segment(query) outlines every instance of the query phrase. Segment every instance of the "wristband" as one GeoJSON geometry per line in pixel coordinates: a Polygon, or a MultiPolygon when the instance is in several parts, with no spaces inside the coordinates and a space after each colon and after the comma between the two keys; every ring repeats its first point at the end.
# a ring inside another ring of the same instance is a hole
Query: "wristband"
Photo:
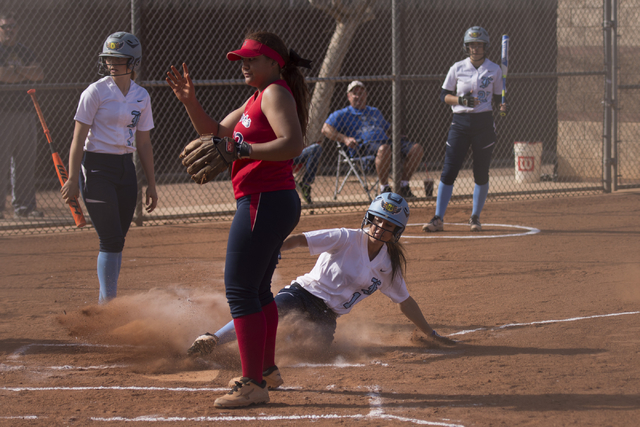
{"type": "Polygon", "coordinates": [[[250,156],[252,151],[251,146],[247,143],[243,141],[244,142],[236,142],[236,150],[238,158],[242,159],[245,158],[249,158],[250,156]]]}
{"type": "Polygon", "coordinates": [[[458,96],[458,104],[461,105],[465,106],[466,105],[465,102],[464,97],[460,96],[458,96]]]}

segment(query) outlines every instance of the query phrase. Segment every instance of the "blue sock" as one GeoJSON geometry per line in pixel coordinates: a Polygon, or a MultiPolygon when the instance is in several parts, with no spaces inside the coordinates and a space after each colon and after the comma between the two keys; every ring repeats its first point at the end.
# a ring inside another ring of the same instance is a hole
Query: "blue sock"
{"type": "Polygon", "coordinates": [[[234,322],[232,320],[216,332],[215,331],[215,335],[219,338],[218,345],[220,345],[236,340],[236,336],[234,322]]]}
{"type": "Polygon", "coordinates": [[[121,252],[119,253],[118,254],[117,271],[117,277],[119,277],[120,272],[121,268],[122,258],[122,252],[121,252]]]}
{"type": "Polygon", "coordinates": [[[97,272],[100,285],[99,302],[100,304],[104,304],[117,296],[117,284],[119,273],[119,269],[121,262],[121,253],[116,253],[104,252],[100,251],[97,260],[97,272]]]}
{"type": "Polygon", "coordinates": [[[473,206],[472,215],[478,216],[479,218],[485,203],[488,194],[489,186],[488,181],[485,185],[480,185],[476,184],[474,188],[473,201],[473,206]]]}
{"type": "Polygon", "coordinates": [[[436,204],[436,210],[435,215],[439,216],[440,218],[444,218],[448,204],[452,196],[453,189],[453,185],[447,185],[440,182],[438,189],[437,199],[436,204]]]}

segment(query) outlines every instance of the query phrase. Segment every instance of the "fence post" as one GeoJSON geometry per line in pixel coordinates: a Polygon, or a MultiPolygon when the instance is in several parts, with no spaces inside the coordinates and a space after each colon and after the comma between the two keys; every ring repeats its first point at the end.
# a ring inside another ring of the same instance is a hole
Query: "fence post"
{"type": "Polygon", "coordinates": [[[401,54],[400,27],[401,15],[399,2],[402,0],[392,0],[392,73],[393,77],[392,86],[392,108],[393,112],[392,123],[392,177],[394,184],[394,190],[397,194],[400,188],[401,172],[401,118],[402,114],[401,109],[401,82],[400,78],[401,72],[401,54]]]}
{"type": "Polygon", "coordinates": [[[611,21],[612,22],[611,31],[612,58],[611,65],[612,97],[611,113],[612,115],[612,130],[611,134],[612,148],[612,154],[611,163],[613,192],[618,190],[618,164],[619,160],[618,153],[618,109],[619,107],[618,102],[619,98],[618,93],[618,71],[617,16],[617,6],[618,0],[612,0],[611,21]]]}
{"type": "MultiPolygon", "coordinates": [[[[142,167],[137,150],[134,153],[134,161],[138,186],[138,191],[135,211],[134,213],[133,222],[138,226],[142,226],[144,218],[143,209],[143,193],[144,175],[142,172],[142,167]]],[[[141,25],[141,0],[131,0],[131,33],[140,39],[141,25]]],[[[140,85],[142,80],[142,65],[139,65],[136,71],[136,77],[135,82],[140,85]]]]}
{"type": "Polygon", "coordinates": [[[604,109],[603,132],[603,144],[602,163],[603,167],[602,174],[604,191],[608,193],[611,192],[611,130],[612,116],[611,112],[612,100],[612,87],[611,64],[612,60],[611,47],[611,0],[604,0],[604,18],[603,27],[604,61],[605,80],[604,95],[604,109]]]}

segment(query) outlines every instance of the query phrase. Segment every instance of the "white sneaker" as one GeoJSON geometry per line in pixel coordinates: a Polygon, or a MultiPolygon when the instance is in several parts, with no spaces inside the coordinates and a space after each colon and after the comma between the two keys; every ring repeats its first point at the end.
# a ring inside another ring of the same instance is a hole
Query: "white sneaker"
{"type": "Polygon", "coordinates": [[[233,408],[244,407],[256,404],[268,403],[270,401],[266,381],[263,380],[261,385],[257,384],[253,379],[242,377],[240,381],[236,382],[230,392],[214,401],[214,407],[219,408],[233,408]]]}
{"type": "Polygon", "coordinates": [[[219,340],[219,339],[216,335],[208,333],[198,336],[191,346],[187,351],[188,356],[193,357],[204,357],[210,355],[215,349],[219,340]]]}

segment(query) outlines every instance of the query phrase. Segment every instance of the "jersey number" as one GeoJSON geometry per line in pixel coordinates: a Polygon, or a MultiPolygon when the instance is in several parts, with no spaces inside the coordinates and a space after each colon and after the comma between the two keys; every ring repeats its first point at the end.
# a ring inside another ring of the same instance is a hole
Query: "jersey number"
{"type": "MultiPolygon", "coordinates": [[[[378,288],[381,283],[381,281],[375,277],[371,279],[372,285],[365,289],[361,289],[362,293],[366,295],[370,295],[374,293],[378,288]]],[[[343,304],[344,308],[348,309],[354,305],[358,299],[362,294],[356,290],[349,301],[343,304]]]]}
{"type": "Polygon", "coordinates": [[[133,117],[131,122],[132,123],[126,126],[130,128],[135,128],[137,125],[141,115],[141,112],[136,110],[135,110],[131,112],[131,114],[133,117]]]}

